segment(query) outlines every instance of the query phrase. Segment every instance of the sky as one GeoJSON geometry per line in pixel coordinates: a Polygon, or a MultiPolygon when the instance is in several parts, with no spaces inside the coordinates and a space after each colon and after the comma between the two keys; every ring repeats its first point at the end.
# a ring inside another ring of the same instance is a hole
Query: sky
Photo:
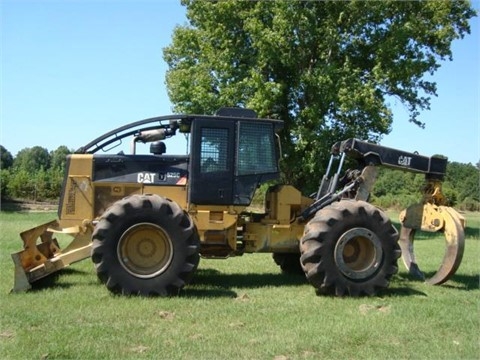
{"type": "MultiPolygon", "coordinates": [[[[75,150],[106,132],[135,121],[152,117],[172,114],[172,106],[168,97],[165,84],[166,64],[163,59],[162,49],[170,44],[174,26],[186,24],[185,9],[178,0],[118,0],[46,0],[42,1],[0,0],[1,63],[0,72],[0,142],[13,156],[26,147],[40,146],[52,151],[63,145],[75,150]]],[[[452,43],[453,61],[445,61],[431,79],[437,83],[437,97],[432,98],[430,110],[423,111],[418,119],[426,124],[424,130],[408,121],[408,116],[402,104],[391,102],[394,115],[391,134],[383,136],[382,145],[428,156],[441,154],[456,162],[477,164],[480,160],[480,71],[480,21],[478,16],[471,21],[471,34],[452,43]]],[[[168,146],[169,153],[183,152],[186,145],[183,137],[176,137],[168,146]]],[[[472,2],[476,10],[480,9],[480,0],[472,2]]]]}

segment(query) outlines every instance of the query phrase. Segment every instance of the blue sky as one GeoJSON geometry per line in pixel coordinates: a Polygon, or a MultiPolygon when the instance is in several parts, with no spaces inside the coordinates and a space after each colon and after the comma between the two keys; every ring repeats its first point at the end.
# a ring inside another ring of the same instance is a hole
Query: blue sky
{"type": "MultiPolygon", "coordinates": [[[[137,120],[171,113],[171,105],[167,95],[164,81],[167,68],[162,56],[162,49],[170,44],[173,27],[186,23],[185,10],[177,0],[155,1],[116,1],[112,0],[96,1],[42,1],[2,0],[1,5],[1,70],[0,143],[15,156],[24,147],[42,146],[51,151],[63,145],[76,149],[98,136],[115,128],[137,120]]],[[[453,43],[453,62],[446,61],[433,77],[437,83],[438,97],[432,99],[431,110],[422,112],[419,120],[426,123],[426,129],[421,129],[409,122],[401,104],[391,103],[395,114],[392,133],[383,138],[382,145],[410,151],[417,151],[423,155],[444,154],[451,161],[476,164],[480,159],[479,115],[480,85],[480,22],[478,17],[471,21],[472,34],[453,43]]],[[[169,146],[169,152],[183,151],[186,142],[178,136],[169,146]]],[[[473,7],[480,9],[480,2],[476,0],[473,7]]]]}

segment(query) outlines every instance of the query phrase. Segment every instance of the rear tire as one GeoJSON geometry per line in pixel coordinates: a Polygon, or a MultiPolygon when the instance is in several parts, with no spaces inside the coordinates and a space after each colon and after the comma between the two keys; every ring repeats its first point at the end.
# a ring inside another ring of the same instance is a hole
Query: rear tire
{"type": "Polygon", "coordinates": [[[334,294],[338,296],[348,295],[352,296],[369,295],[374,295],[380,290],[388,287],[390,278],[398,271],[397,260],[401,254],[400,248],[398,244],[398,233],[387,216],[377,208],[367,202],[361,201],[344,200],[332,204],[318,211],[314,218],[306,225],[300,244],[302,266],[308,280],[317,290],[321,294],[334,294]]]}
{"type": "Polygon", "coordinates": [[[300,254],[296,253],[273,253],[272,256],[275,263],[279,266],[283,273],[289,274],[293,274],[297,275],[299,274],[303,274],[303,270],[300,261],[300,254]]]}
{"type": "Polygon", "coordinates": [[[110,291],[127,295],[158,296],[176,295],[190,280],[199,263],[199,238],[195,227],[187,213],[182,210],[178,204],[157,195],[133,195],[117,202],[103,214],[92,235],[92,260],[95,265],[98,277],[107,287],[110,291]]]}

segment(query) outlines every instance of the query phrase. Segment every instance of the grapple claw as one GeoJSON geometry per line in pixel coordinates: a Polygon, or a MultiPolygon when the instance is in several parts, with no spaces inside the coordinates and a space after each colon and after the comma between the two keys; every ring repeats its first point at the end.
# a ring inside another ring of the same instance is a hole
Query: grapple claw
{"type": "Polygon", "coordinates": [[[412,205],[400,214],[400,219],[402,226],[400,233],[399,244],[402,251],[402,258],[411,276],[423,280],[429,284],[436,285],[444,283],[454,275],[460,265],[463,256],[465,237],[464,233],[465,219],[451,207],[443,206],[437,206],[429,203],[412,205]],[[445,252],[443,260],[437,272],[430,278],[426,279],[424,275],[417,264],[414,252],[414,238],[416,230],[420,230],[430,232],[442,232],[445,237],[445,252]]]}

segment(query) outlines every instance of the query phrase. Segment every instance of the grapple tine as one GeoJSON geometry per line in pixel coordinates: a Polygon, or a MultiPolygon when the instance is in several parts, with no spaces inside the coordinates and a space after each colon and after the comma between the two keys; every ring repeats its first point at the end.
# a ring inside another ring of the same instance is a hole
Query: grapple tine
{"type": "Polygon", "coordinates": [[[421,280],[425,280],[425,276],[418,266],[415,256],[414,251],[414,238],[415,230],[413,229],[402,226],[400,232],[399,243],[402,253],[402,259],[409,273],[409,275],[416,279],[421,280]]]}
{"type": "Polygon", "coordinates": [[[434,285],[442,284],[454,275],[461,263],[463,257],[465,238],[464,229],[465,219],[453,209],[449,207],[441,206],[440,210],[442,213],[445,223],[443,231],[445,238],[445,253],[444,258],[440,267],[437,271],[434,276],[426,280],[427,283],[434,285]]]}

